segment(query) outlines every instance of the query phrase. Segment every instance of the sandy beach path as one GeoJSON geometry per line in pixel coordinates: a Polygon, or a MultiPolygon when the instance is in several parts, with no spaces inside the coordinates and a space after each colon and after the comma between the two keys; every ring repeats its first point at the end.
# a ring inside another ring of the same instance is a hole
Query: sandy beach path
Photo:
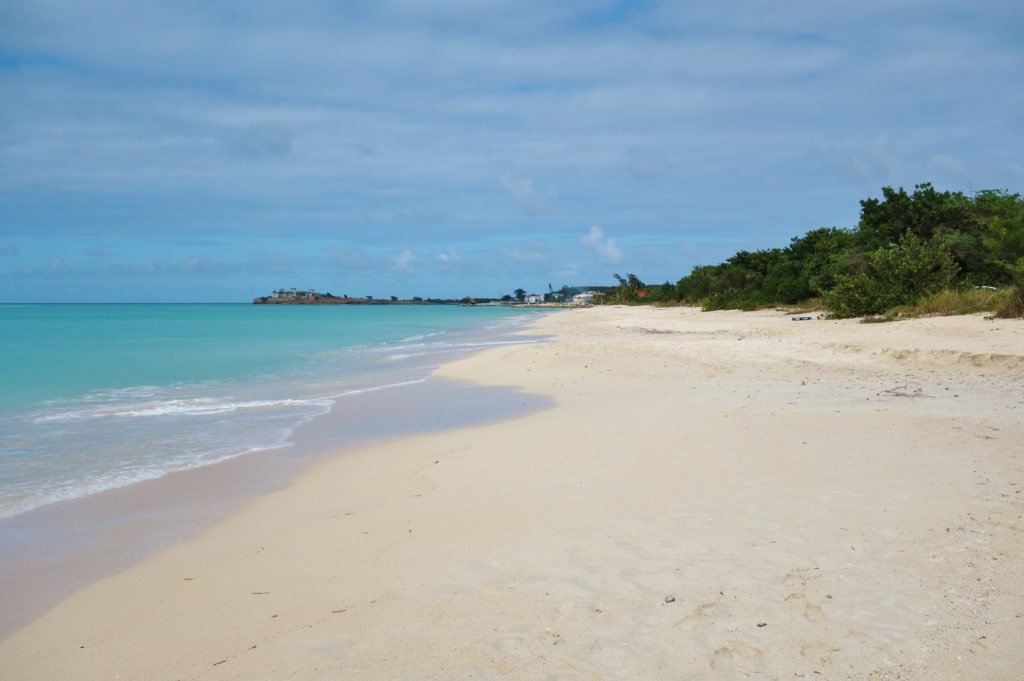
{"type": "Polygon", "coordinates": [[[536,324],[552,342],[492,349],[443,367],[441,376],[552,396],[556,406],[501,423],[388,440],[342,453],[308,471],[286,489],[257,499],[198,537],[75,594],[37,621],[0,642],[0,678],[9,679],[782,679],[1019,680],[1024,661],[1024,323],[971,316],[875,324],[821,320],[793,321],[789,314],[608,307],[557,313],[536,324]]]}

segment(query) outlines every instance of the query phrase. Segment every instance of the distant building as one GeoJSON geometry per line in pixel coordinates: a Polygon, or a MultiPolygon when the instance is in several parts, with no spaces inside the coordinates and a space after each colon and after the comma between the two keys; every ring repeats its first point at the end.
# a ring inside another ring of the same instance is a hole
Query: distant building
{"type": "Polygon", "coordinates": [[[585,291],[587,292],[580,293],[573,296],[573,305],[590,305],[594,296],[598,295],[598,293],[594,291],[585,291]]]}
{"type": "Polygon", "coordinates": [[[279,289],[274,291],[271,295],[272,298],[294,299],[303,298],[316,298],[318,295],[314,289],[304,290],[298,290],[294,287],[289,289],[279,289]]]}
{"type": "Polygon", "coordinates": [[[543,300],[543,296],[534,293],[532,294],[528,294],[525,298],[525,304],[540,304],[543,300]]]}

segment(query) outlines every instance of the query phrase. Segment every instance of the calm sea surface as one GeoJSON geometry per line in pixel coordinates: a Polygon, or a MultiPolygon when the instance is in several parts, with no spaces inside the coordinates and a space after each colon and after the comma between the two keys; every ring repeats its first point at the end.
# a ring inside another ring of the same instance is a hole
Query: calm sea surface
{"type": "Polygon", "coordinates": [[[129,305],[7,305],[0,306],[0,519],[28,510],[268,448],[286,446],[295,427],[336,407],[341,396],[425,380],[436,366],[464,352],[492,345],[533,341],[511,335],[537,314],[515,308],[436,306],[267,306],[239,304],[129,305]]]}

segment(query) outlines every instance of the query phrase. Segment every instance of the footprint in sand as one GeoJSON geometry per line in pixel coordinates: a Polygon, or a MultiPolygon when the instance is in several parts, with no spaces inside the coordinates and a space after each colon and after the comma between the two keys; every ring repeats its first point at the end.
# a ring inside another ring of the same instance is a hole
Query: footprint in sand
{"type": "Polygon", "coordinates": [[[711,668],[717,671],[738,671],[746,674],[762,671],[763,663],[763,655],[761,650],[742,641],[729,641],[728,645],[720,647],[714,651],[711,662],[711,668]]]}
{"type": "Polygon", "coordinates": [[[789,604],[798,606],[803,605],[803,615],[808,621],[817,623],[828,621],[829,617],[820,606],[806,602],[806,595],[801,592],[796,592],[788,595],[784,600],[789,604]]]}
{"type": "Polygon", "coordinates": [[[804,615],[807,620],[813,622],[821,622],[826,621],[829,619],[827,615],[821,607],[810,603],[807,603],[804,610],[804,615]]]}
{"type": "Polygon", "coordinates": [[[832,654],[838,652],[841,648],[832,646],[824,642],[817,640],[805,640],[801,642],[800,655],[810,661],[827,665],[832,665],[832,654]]]}
{"type": "Polygon", "coordinates": [[[818,575],[814,573],[814,569],[810,568],[796,568],[787,573],[783,579],[785,584],[789,586],[805,586],[810,581],[818,577],[818,575]]]}
{"type": "Polygon", "coordinates": [[[711,602],[702,604],[697,607],[687,616],[673,625],[673,628],[691,629],[697,624],[708,617],[718,605],[718,602],[711,602]]]}

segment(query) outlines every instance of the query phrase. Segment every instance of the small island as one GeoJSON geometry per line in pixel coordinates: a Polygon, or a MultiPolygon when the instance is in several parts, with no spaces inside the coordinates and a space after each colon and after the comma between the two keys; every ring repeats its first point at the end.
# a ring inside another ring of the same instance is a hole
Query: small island
{"type": "Polygon", "coordinates": [[[400,300],[394,296],[387,299],[381,299],[370,296],[359,298],[354,298],[347,296],[336,296],[330,293],[321,293],[312,289],[306,290],[299,290],[293,288],[275,290],[270,296],[255,297],[252,304],[271,304],[332,305],[346,304],[359,305],[397,305],[428,304],[428,301],[418,298],[410,300],[400,300]]]}

